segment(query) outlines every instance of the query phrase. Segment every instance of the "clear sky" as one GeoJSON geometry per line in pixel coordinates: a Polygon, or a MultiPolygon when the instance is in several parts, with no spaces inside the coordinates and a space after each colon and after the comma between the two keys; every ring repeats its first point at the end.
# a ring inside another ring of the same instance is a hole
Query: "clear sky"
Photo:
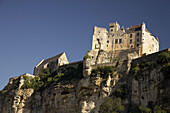
{"type": "Polygon", "coordinates": [[[145,22],[148,29],[153,35],[158,36],[160,43],[160,50],[170,47],[170,0],[0,0],[0,90],[9,82],[9,78],[13,77],[18,76],[24,73],[33,73],[33,68],[44,58],[48,58],[56,55],[62,52],[66,52],[66,54],[70,62],[78,61],[82,59],[86,52],[91,49],[91,43],[93,31],[93,26],[104,27],[108,28],[109,23],[117,21],[121,26],[128,27],[132,25],[136,25],[145,22]]]}

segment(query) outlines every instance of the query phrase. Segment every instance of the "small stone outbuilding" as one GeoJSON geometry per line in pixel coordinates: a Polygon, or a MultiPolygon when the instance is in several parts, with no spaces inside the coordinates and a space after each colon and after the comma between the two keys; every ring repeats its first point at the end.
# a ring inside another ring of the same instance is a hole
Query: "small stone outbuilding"
{"type": "Polygon", "coordinates": [[[45,60],[43,59],[34,69],[34,74],[35,76],[39,76],[40,73],[43,72],[43,69],[48,68],[49,68],[51,72],[53,72],[58,69],[59,66],[66,64],[70,63],[69,62],[66,56],[65,52],[64,52],[60,54],[45,60]]]}

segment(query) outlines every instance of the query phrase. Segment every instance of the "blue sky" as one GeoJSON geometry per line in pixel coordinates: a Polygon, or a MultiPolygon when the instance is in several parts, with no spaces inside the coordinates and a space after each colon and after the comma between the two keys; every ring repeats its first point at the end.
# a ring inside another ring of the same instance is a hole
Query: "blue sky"
{"type": "Polygon", "coordinates": [[[44,58],[48,58],[56,55],[62,52],[66,52],[68,58],[70,62],[78,61],[82,59],[86,52],[91,49],[91,43],[93,31],[93,26],[105,27],[108,28],[109,23],[117,21],[121,26],[128,27],[132,25],[136,25],[145,22],[149,31],[154,35],[159,37],[160,43],[160,51],[169,47],[170,39],[169,35],[170,31],[170,0],[0,0],[0,78],[0,90],[9,82],[9,78],[13,77],[18,76],[24,73],[28,73],[32,74],[34,66],[40,62],[44,58]]]}

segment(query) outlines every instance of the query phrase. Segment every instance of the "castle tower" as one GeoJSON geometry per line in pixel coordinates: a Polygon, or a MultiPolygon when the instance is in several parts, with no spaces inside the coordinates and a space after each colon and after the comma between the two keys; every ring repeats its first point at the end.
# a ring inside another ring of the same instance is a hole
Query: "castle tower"
{"type": "Polygon", "coordinates": [[[96,27],[95,25],[93,33],[92,46],[92,50],[107,50],[107,36],[108,30],[107,32],[106,28],[96,27]]]}
{"type": "Polygon", "coordinates": [[[110,33],[114,33],[120,29],[120,25],[116,22],[115,23],[111,23],[109,24],[110,30],[109,28],[110,33]]]}

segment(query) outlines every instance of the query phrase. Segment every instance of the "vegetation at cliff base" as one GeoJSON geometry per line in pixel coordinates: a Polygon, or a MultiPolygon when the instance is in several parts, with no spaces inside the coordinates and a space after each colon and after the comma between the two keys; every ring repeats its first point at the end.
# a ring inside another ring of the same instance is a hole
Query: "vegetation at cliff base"
{"type": "Polygon", "coordinates": [[[122,113],[123,110],[124,112],[124,105],[123,107],[121,98],[117,98],[107,97],[104,101],[100,107],[100,113],[122,113]]]}
{"type": "Polygon", "coordinates": [[[153,108],[140,106],[134,111],[130,113],[168,113],[166,111],[161,109],[161,107],[157,106],[155,106],[151,107],[153,108]]]}

